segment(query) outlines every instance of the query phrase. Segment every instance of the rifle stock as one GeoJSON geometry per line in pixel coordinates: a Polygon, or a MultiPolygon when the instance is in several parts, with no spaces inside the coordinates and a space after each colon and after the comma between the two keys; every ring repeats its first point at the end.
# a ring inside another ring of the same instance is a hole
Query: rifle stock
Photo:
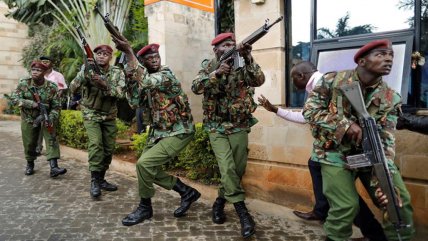
{"type": "Polygon", "coordinates": [[[36,102],[37,103],[41,113],[40,116],[37,117],[33,123],[33,126],[36,127],[41,124],[43,123],[46,128],[51,135],[54,133],[53,127],[53,123],[52,122],[49,118],[45,105],[42,104],[41,101],[40,95],[38,93],[35,87],[30,88],[32,89],[33,97],[36,102]]]}
{"type": "Polygon", "coordinates": [[[363,138],[362,142],[363,154],[345,157],[348,162],[347,167],[353,169],[365,166],[372,166],[382,192],[386,195],[388,202],[386,208],[389,218],[396,228],[399,240],[401,240],[399,232],[401,228],[406,227],[401,217],[398,197],[395,190],[390,171],[388,167],[386,156],[385,157],[383,146],[375,119],[367,112],[361,90],[360,86],[358,82],[353,82],[350,84],[339,87],[349,101],[356,112],[358,113],[359,123],[363,131],[363,138]],[[364,159],[368,165],[362,165],[361,162],[353,162],[352,157],[360,160],[364,159]]]}

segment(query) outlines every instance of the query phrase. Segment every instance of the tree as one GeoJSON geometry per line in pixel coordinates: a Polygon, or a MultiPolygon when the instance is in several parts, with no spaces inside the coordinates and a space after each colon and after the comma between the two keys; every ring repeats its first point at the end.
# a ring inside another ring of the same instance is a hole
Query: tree
{"type": "Polygon", "coordinates": [[[80,41],[75,32],[75,25],[80,24],[85,31],[87,40],[92,48],[99,44],[111,44],[111,38],[105,27],[103,22],[99,16],[92,11],[97,1],[104,16],[107,12],[111,13],[110,18],[114,25],[121,31],[127,26],[128,31],[123,33],[131,42],[132,46],[138,48],[147,43],[147,19],[144,15],[144,1],[142,0],[69,0],[53,1],[49,0],[39,1],[31,0],[27,1],[21,0],[5,1],[9,7],[13,8],[7,15],[12,18],[25,23],[29,26],[29,36],[32,38],[30,44],[23,49],[23,64],[27,69],[32,61],[42,55],[49,55],[56,60],[55,65],[64,75],[68,83],[73,79],[83,62],[83,53],[80,45],[80,41]],[[45,14],[29,17],[24,14],[28,12],[42,12],[45,14]],[[125,24],[128,20],[130,24],[125,24]],[[132,5],[132,11],[130,11],[132,5]]]}
{"type": "Polygon", "coordinates": [[[88,39],[87,40],[90,45],[107,44],[111,44],[111,40],[110,35],[105,28],[101,19],[93,10],[96,4],[104,15],[110,13],[109,17],[113,24],[122,32],[124,28],[132,2],[132,0],[64,0],[59,1],[45,0],[2,0],[8,5],[9,9],[13,9],[6,16],[13,18],[18,21],[25,23],[29,25],[41,23],[51,26],[54,22],[58,22],[66,28],[78,43],[80,40],[75,29],[76,24],[81,25],[88,39]]]}
{"type": "MultiPolygon", "coordinates": [[[[428,54],[428,0],[421,0],[421,39],[420,44],[421,42],[420,51],[424,52],[422,53],[428,54]]],[[[412,10],[414,9],[415,5],[415,0],[401,0],[398,5],[399,9],[412,10]]],[[[414,18],[413,16],[408,19],[409,26],[413,28],[414,26],[414,18]]]]}
{"type": "Polygon", "coordinates": [[[372,32],[375,28],[373,25],[369,24],[361,25],[351,28],[349,28],[348,23],[350,17],[348,11],[345,16],[341,18],[340,17],[336,26],[336,30],[333,31],[327,28],[319,28],[318,31],[317,35],[317,39],[322,39],[339,37],[353,35],[363,34],[368,33],[372,33],[372,32]]]}
{"type": "Polygon", "coordinates": [[[230,32],[234,32],[235,27],[234,12],[234,1],[232,0],[227,0],[219,1],[221,0],[216,0],[217,8],[216,7],[217,15],[217,20],[216,18],[217,24],[219,29],[216,31],[220,31],[218,33],[230,32]]]}
{"type": "Polygon", "coordinates": [[[8,8],[13,10],[4,15],[7,17],[12,18],[18,21],[29,25],[37,23],[41,23],[49,26],[53,24],[55,18],[51,15],[52,7],[48,4],[46,0],[41,0],[37,1],[31,0],[2,0],[7,4],[8,8]]]}

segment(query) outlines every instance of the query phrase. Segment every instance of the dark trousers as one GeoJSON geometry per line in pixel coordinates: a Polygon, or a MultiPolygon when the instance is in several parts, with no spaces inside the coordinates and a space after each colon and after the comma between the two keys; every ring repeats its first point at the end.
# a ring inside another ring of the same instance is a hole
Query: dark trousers
{"type": "MultiPolygon", "coordinates": [[[[354,224],[359,227],[363,235],[371,240],[382,241],[387,241],[385,236],[381,225],[375,218],[373,214],[363,199],[359,195],[359,200],[360,210],[354,220],[354,224]]],[[[327,218],[328,211],[330,207],[326,197],[323,193],[322,189],[322,183],[321,166],[319,162],[315,162],[310,159],[309,158],[308,165],[312,180],[313,188],[315,199],[315,204],[313,210],[315,214],[323,219],[327,218]]]]}

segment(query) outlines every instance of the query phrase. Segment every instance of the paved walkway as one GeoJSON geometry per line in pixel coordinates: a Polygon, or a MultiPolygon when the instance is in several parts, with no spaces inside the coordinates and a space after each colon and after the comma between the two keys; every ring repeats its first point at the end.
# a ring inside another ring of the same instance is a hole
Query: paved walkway
{"type": "MultiPolygon", "coordinates": [[[[59,178],[53,179],[49,177],[49,167],[45,157],[41,157],[36,161],[35,174],[31,176],[24,176],[25,161],[20,133],[20,124],[16,121],[0,121],[0,241],[7,240],[112,240],[116,241],[125,240],[148,240],[159,241],[166,240],[170,241],[191,240],[243,240],[240,235],[240,225],[232,205],[226,206],[226,212],[228,219],[225,224],[219,225],[212,223],[210,214],[211,204],[209,200],[200,199],[188,212],[188,216],[181,218],[174,218],[173,213],[180,200],[177,193],[159,188],[153,200],[154,215],[152,219],[131,227],[122,226],[121,219],[134,209],[138,203],[136,179],[120,173],[107,173],[107,179],[119,185],[119,190],[115,192],[104,192],[101,201],[92,201],[89,195],[89,174],[86,164],[73,160],[60,161],[59,166],[68,168],[68,173],[59,178]]],[[[323,231],[319,224],[302,222],[296,218],[286,218],[282,215],[268,215],[264,213],[257,213],[253,209],[252,213],[257,224],[255,236],[248,240],[279,240],[296,241],[323,240],[323,231]]]]}

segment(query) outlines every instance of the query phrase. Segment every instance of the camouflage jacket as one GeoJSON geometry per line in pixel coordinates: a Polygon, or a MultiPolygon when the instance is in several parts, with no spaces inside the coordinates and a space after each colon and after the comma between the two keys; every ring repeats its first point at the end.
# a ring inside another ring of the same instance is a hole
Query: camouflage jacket
{"type": "Polygon", "coordinates": [[[223,134],[230,134],[245,130],[250,131],[250,127],[257,123],[257,119],[252,116],[257,106],[253,99],[255,87],[261,86],[264,82],[264,74],[258,64],[254,62],[236,71],[232,71],[228,76],[224,76],[220,79],[211,73],[215,70],[217,63],[217,59],[205,60],[202,63],[202,68],[194,80],[193,79],[192,90],[196,95],[204,94],[202,105],[204,116],[204,129],[210,132],[215,132],[223,134]]]}
{"type": "Polygon", "coordinates": [[[173,73],[167,66],[162,66],[158,72],[150,74],[144,66],[138,65],[139,72],[127,77],[127,91],[126,95],[129,103],[132,108],[142,107],[146,110],[144,119],[148,121],[154,129],[153,135],[149,138],[151,143],[162,138],[187,133],[194,133],[193,119],[187,96],[182,89],[180,82],[173,73]]]}
{"type": "Polygon", "coordinates": [[[106,120],[114,120],[117,116],[118,110],[116,104],[116,99],[125,97],[125,76],[122,70],[118,67],[114,66],[110,66],[107,72],[101,70],[107,82],[108,90],[100,90],[91,83],[91,78],[92,70],[86,71],[84,64],[81,69],[81,70],[73,80],[69,86],[71,93],[81,92],[82,98],[80,102],[84,120],[98,121],[99,122],[106,120]]]}
{"type": "MultiPolygon", "coordinates": [[[[325,74],[314,89],[307,100],[304,107],[303,112],[304,117],[311,126],[312,134],[315,139],[313,145],[312,160],[336,166],[343,167],[346,160],[344,157],[350,154],[356,154],[357,149],[354,142],[347,140],[345,133],[353,122],[358,123],[358,119],[349,102],[338,87],[356,81],[360,82],[356,70],[347,70],[349,71],[335,72],[325,74]]],[[[388,164],[391,170],[396,170],[393,161],[395,157],[395,139],[394,134],[398,116],[398,112],[401,105],[401,98],[399,94],[392,89],[381,79],[378,83],[373,86],[362,89],[364,99],[368,113],[374,118],[379,128],[379,132],[383,145],[388,164]]]]}
{"type": "Polygon", "coordinates": [[[21,110],[21,119],[29,123],[33,123],[33,122],[41,113],[39,108],[33,108],[33,104],[35,103],[34,95],[33,94],[35,89],[39,95],[42,104],[44,104],[49,115],[49,119],[53,122],[57,121],[59,116],[59,112],[61,108],[60,104],[60,100],[58,96],[58,90],[57,85],[45,79],[44,84],[40,86],[35,85],[35,84],[31,77],[20,79],[17,87],[11,96],[12,103],[19,106],[21,110]]]}

